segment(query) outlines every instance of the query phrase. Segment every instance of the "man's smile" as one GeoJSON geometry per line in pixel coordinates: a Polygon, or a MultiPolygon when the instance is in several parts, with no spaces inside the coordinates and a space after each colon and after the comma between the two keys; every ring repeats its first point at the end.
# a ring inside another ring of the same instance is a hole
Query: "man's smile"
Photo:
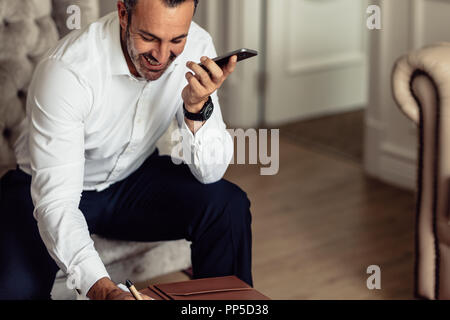
{"type": "Polygon", "coordinates": [[[167,63],[166,65],[161,64],[151,57],[147,55],[142,55],[142,59],[145,67],[148,71],[155,72],[159,72],[163,70],[167,67],[167,63]]]}
{"type": "Polygon", "coordinates": [[[144,58],[153,66],[159,66],[162,64],[158,62],[157,59],[156,59],[150,54],[144,54],[144,58]]]}

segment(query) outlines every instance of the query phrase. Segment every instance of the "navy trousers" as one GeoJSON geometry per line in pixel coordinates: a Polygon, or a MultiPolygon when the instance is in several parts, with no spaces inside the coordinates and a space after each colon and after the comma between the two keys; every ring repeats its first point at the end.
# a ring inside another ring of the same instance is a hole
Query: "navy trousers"
{"type": "MultiPolygon", "coordinates": [[[[124,180],[113,185],[101,192],[87,191],[82,193],[80,208],[86,219],[90,232],[112,239],[146,242],[185,239],[192,242],[191,255],[194,278],[202,278],[235,275],[252,286],[251,261],[251,250],[252,244],[250,202],[245,192],[234,184],[223,179],[213,184],[205,185],[197,181],[185,164],[175,166],[169,156],[160,156],[157,149],[137,171],[124,180]]],[[[30,193],[31,176],[18,169],[7,173],[0,181],[0,300],[50,299],[50,293],[58,268],[46,249],[38,231],[37,223],[33,217],[33,206],[30,193]]]]}

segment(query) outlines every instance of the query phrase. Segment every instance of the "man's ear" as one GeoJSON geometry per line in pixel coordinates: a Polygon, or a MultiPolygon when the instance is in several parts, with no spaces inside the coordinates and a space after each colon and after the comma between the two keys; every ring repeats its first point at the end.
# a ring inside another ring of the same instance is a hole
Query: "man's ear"
{"type": "Polygon", "coordinates": [[[119,17],[119,21],[122,28],[124,31],[127,27],[128,21],[128,14],[126,8],[126,7],[123,1],[118,1],[117,4],[118,13],[119,17]]]}

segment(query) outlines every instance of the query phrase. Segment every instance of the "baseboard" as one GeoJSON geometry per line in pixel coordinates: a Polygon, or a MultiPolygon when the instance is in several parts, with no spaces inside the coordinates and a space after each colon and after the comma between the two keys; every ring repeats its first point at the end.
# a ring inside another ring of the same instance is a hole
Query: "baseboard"
{"type": "Polygon", "coordinates": [[[332,115],[336,115],[349,112],[361,110],[365,110],[365,107],[359,104],[355,105],[341,107],[337,107],[327,108],[320,110],[312,110],[308,112],[304,112],[301,116],[291,117],[280,119],[272,119],[268,118],[265,123],[272,128],[294,122],[308,120],[327,116],[332,115]]]}
{"type": "Polygon", "coordinates": [[[413,159],[407,158],[399,150],[397,153],[393,152],[382,152],[380,159],[380,167],[381,171],[379,177],[382,180],[390,184],[403,188],[410,190],[415,190],[416,186],[417,172],[417,167],[416,163],[413,159]]]}
{"type": "Polygon", "coordinates": [[[417,172],[417,147],[411,145],[407,147],[398,146],[386,140],[385,133],[386,129],[384,124],[368,116],[366,120],[365,159],[365,169],[368,174],[389,184],[410,190],[415,190],[416,186],[417,172]]]}

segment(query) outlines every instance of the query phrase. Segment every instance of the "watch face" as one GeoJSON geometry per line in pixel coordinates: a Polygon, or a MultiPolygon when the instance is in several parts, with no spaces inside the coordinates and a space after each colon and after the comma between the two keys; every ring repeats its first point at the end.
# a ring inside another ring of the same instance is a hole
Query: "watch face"
{"type": "Polygon", "coordinates": [[[204,114],[206,119],[209,119],[210,118],[212,114],[214,109],[212,105],[210,104],[205,111],[205,113],[204,114]]]}

